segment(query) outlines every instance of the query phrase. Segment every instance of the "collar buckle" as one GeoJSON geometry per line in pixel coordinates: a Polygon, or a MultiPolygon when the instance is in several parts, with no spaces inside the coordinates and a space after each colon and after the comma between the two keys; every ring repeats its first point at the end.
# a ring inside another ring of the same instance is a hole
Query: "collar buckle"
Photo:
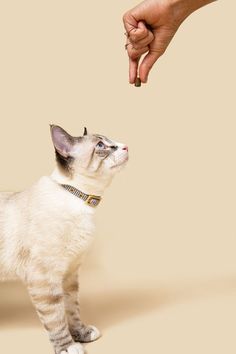
{"type": "Polygon", "coordinates": [[[87,204],[92,207],[96,207],[100,202],[101,201],[101,197],[93,195],[89,195],[86,201],[84,202],[87,204]]]}

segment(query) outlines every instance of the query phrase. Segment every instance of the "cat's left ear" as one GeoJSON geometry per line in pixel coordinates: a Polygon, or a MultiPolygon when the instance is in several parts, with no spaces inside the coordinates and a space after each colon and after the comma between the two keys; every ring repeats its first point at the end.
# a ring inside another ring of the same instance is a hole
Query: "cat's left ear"
{"type": "Polygon", "coordinates": [[[51,131],[52,140],[56,151],[62,156],[65,158],[69,157],[71,152],[74,145],[74,138],[69,134],[62,128],[60,126],[54,125],[50,125],[51,131]]]}

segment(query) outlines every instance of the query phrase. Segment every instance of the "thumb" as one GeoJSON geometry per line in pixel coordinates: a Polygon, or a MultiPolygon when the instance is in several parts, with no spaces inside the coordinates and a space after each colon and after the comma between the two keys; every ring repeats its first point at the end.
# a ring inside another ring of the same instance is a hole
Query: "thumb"
{"type": "Polygon", "coordinates": [[[139,67],[139,76],[141,80],[141,82],[146,83],[148,80],[148,76],[151,69],[154,64],[161,55],[157,52],[153,51],[149,51],[142,61],[139,67]]]}

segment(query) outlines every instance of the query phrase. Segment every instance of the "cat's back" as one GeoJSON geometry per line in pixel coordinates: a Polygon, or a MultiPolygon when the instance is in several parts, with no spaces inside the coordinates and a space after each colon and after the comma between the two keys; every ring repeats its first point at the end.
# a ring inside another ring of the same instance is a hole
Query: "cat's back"
{"type": "Polygon", "coordinates": [[[12,198],[16,193],[17,192],[9,192],[1,191],[0,194],[0,212],[2,208],[5,204],[6,204],[6,202],[12,198]]]}
{"type": "Polygon", "coordinates": [[[0,239],[1,237],[1,232],[4,216],[7,211],[9,208],[12,201],[13,200],[15,199],[16,195],[18,195],[18,192],[7,192],[1,191],[0,194],[0,239]]]}
{"type": "Polygon", "coordinates": [[[0,227],[1,225],[1,219],[12,206],[17,203],[17,199],[18,199],[21,192],[15,192],[1,191],[0,194],[0,227]]]}
{"type": "Polygon", "coordinates": [[[14,200],[16,195],[19,193],[15,192],[2,192],[1,190],[0,195],[0,263],[1,267],[0,274],[0,278],[2,277],[3,267],[3,256],[5,249],[5,239],[6,235],[5,228],[6,216],[10,211],[11,207],[10,207],[12,200],[14,200]]]}

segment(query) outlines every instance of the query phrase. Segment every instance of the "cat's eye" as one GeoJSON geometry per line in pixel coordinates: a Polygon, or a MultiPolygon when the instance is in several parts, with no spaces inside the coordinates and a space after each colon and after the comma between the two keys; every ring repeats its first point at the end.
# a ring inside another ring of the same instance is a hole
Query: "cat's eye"
{"type": "Polygon", "coordinates": [[[105,149],[105,145],[101,140],[99,143],[98,141],[97,147],[99,147],[101,149],[105,149]]]}

